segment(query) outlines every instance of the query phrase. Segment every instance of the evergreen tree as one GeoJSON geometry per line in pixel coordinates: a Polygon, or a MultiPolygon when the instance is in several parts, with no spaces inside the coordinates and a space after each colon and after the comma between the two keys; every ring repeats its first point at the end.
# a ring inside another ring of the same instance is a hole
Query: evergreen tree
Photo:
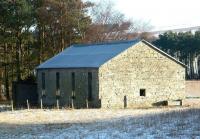
{"type": "Polygon", "coordinates": [[[187,71],[187,79],[200,79],[200,31],[198,31],[194,33],[190,32],[180,33],[167,32],[162,35],[160,35],[158,40],[154,41],[154,44],[158,46],[165,51],[176,58],[184,63],[188,66],[187,71]]]}

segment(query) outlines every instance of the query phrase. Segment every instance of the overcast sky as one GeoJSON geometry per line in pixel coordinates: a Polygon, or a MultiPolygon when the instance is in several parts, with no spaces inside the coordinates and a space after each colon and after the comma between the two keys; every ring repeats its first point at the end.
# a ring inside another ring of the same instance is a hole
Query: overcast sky
{"type": "MultiPolygon", "coordinates": [[[[133,19],[134,20],[141,20],[152,23],[150,24],[155,27],[154,30],[166,29],[171,28],[177,28],[195,26],[200,26],[200,0],[112,0],[115,4],[115,8],[123,13],[129,18],[133,19]]],[[[98,0],[90,0],[93,1],[100,1],[98,0]]]]}

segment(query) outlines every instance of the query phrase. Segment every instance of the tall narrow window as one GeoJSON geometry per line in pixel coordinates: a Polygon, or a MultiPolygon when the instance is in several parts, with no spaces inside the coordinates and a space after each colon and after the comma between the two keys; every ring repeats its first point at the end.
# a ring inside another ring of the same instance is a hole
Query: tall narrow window
{"type": "Polygon", "coordinates": [[[71,75],[72,87],[72,99],[75,99],[75,73],[73,71],[71,75]]]}
{"type": "Polygon", "coordinates": [[[60,94],[60,73],[58,72],[56,72],[56,95],[59,96],[60,94]]]}
{"type": "Polygon", "coordinates": [[[45,74],[46,73],[42,72],[42,96],[46,95],[45,94],[45,87],[46,89],[45,82],[45,74]]]}
{"type": "Polygon", "coordinates": [[[88,72],[88,101],[91,101],[93,99],[92,96],[92,73],[90,72],[88,72]]]}
{"type": "Polygon", "coordinates": [[[56,72],[56,89],[59,90],[60,88],[60,76],[59,72],[56,72]]]}
{"type": "Polygon", "coordinates": [[[42,90],[45,90],[45,74],[46,73],[42,72],[42,90]]]}

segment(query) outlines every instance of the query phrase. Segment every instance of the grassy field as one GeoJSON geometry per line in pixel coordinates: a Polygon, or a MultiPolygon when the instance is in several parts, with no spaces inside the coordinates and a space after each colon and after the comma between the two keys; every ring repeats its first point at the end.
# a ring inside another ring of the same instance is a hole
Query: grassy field
{"type": "Polygon", "coordinates": [[[61,138],[68,139],[109,139],[109,138],[114,139],[151,138],[183,138],[200,139],[200,108],[180,108],[165,108],[143,109],[139,109],[135,110],[131,109],[111,110],[100,109],[66,110],[22,110],[14,111],[0,112],[0,138],[17,138],[15,139],[22,138],[26,139],[29,138],[37,138],[46,139],[50,138],[63,139],[61,138]]]}

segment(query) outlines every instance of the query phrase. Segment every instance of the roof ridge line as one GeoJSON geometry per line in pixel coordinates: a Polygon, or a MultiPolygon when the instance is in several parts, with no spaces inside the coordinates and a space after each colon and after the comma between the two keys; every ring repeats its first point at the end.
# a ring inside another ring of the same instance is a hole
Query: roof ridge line
{"type": "Polygon", "coordinates": [[[71,46],[75,47],[79,47],[84,46],[82,47],[86,46],[99,45],[107,45],[114,44],[127,43],[133,42],[140,41],[140,39],[134,39],[130,40],[120,40],[109,42],[105,42],[95,43],[81,44],[72,44],[71,46]]]}

